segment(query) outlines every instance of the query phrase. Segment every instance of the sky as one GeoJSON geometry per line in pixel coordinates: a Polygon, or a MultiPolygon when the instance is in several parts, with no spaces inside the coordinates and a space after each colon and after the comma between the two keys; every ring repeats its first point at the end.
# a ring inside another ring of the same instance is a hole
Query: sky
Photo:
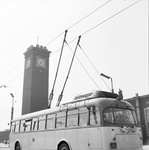
{"type": "Polygon", "coordinates": [[[64,31],[68,29],[66,40],[69,45],[69,47],[65,44],[54,92],[54,97],[52,103],[52,107],[54,107],[61,92],[69,67],[73,54],[71,50],[75,49],[78,37],[81,35],[80,44],[81,48],[77,48],[76,56],[74,60],[68,80],[64,91],[63,98],[61,103],[72,101],[75,95],[95,90],[111,91],[111,80],[101,77],[100,74],[103,73],[111,77],[113,81],[114,92],[118,93],[119,87],[123,92],[124,99],[134,97],[136,93],[143,95],[149,94],[149,71],[148,67],[149,59],[148,36],[148,7],[149,5],[147,0],[92,0],[0,0],[0,84],[0,131],[8,129],[11,115],[12,99],[10,93],[13,93],[15,102],[14,103],[14,117],[21,116],[23,87],[24,69],[24,53],[29,46],[38,44],[46,47],[51,52],[49,66],[49,93],[51,92],[57,67],[59,57],[64,35],[64,31]],[[7,87],[1,87],[2,85],[6,85],[7,87]]]}

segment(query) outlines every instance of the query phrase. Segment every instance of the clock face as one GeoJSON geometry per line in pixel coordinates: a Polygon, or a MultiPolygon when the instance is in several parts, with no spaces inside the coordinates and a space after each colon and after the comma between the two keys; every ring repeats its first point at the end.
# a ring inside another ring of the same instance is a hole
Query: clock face
{"type": "Polygon", "coordinates": [[[36,61],[36,65],[37,67],[41,67],[46,68],[46,59],[42,58],[38,56],[37,55],[36,61]]]}
{"type": "Polygon", "coordinates": [[[25,65],[25,69],[29,68],[31,65],[31,58],[29,57],[26,61],[25,65]]]}
{"type": "Polygon", "coordinates": [[[38,63],[42,68],[45,64],[45,61],[42,59],[38,59],[38,63]]]}

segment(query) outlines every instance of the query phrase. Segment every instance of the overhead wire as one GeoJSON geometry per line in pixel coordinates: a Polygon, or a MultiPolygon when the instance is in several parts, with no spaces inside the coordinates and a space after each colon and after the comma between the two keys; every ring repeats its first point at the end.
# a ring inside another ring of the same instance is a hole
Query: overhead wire
{"type": "Polygon", "coordinates": [[[2,79],[13,71],[17,68],[24,63],[24,61],[22,62],[18,65],[8,72],[3,76],[0,78],[0,81],[2,79]]]}
{"type": "MultiPolygon", "coordinates": [[[[94,29],[108,21],[116,16],[120,14],[126,10],[130,8],[136,4],[140,1],[142,0],[139,0],[126,7],[120,11],[109,17],[103,21],[93,27],[81,34],[81,36],[85,35],[86,34],[94,29]]],[[[100,89],[94,80],[92,78],[83,65],[78,59],[76,56],[75,56],[79,62],[86,72],[90,77],[94,83],[95,84],[97,85],[96,86],[100,89]]],[[[93,64],[85,53],[84,53],[87,58],[91,64],[98,74],[99,74],[99,73],[96,68],[95,68],[93,64]]],[[[77,37],[75,38],[66,44],[68,45],[77,39],[77,37]]],[[[111,89],[109,87],[103,79],[101,78],[108,88],[111,89]]],[[[57,49],[59,50],[56,50],[53,54],[59,51],[61,49],[57,49]]]]}
{"type": "Polygon", "coordinates": [[[79,43],[79,46],[83,53],[86,57],[94,69],[103,81],[105,83],[109,90],[112,90],[110,88],[100,75],[100,74],[92,62],[84,51],[80,45],[79,43]]]}
{"type": "MultiPolygon", "coordinates": [[[[139,2],[140,1],[142,0],[139,0],[126,7],[120,11],[109,17],[103,21],[94,26],[88,30],[81,34],[80,35],[82,36],[86,34],[99,26],[113,18],[118,15],[124,11],[128,9],[139,2]]],[[[69,42],[67,43],[69,44],[76,40],[77,38],[78,37],[75,38],[69,42]]],[[[51,54],[54,54],[60,50],[60,48],[58,49],[51,54]]]]}
{"type": "Polygon", "coordinates": [[[22,73],[20,74],[11,80],[5,83],[4,85],[8,85],[8,84],[16,79],[22,75],[24,74],[22,73]]]}
{"type": "MultiPolygon", "coordinates": [[[[94,29],[99,26],[113,18],[118,15],[124,11],[128,9],[139,2],[140,1],[142,0],[139,0],[137,1],[123,9],[115,14],[106,19],[93,27],[81,34],[81,36],[85,35],[86,34],[94,29]]],[[[68,28],[69,29],[70,29],[83,20],[98,10],[110,2],[112,0],[110,0],[108,1],[102,5],[100,6],[96,9],[80,20],[68,28]]],[[[2,77],[1,76],[0,80],[6,76],[13,71],[23,63],[23,62],[17,66],[13,69],[7,73],[2,77]]],[[[46,46],[53,42],[55,40],[65,32],[63,32],[60,34],[48,43],[47,42],[46,46]]],[[[21,75],[24,73],[22,73],[10,81],[8,82],[7,83],[7,84],[11,82],[17,78],[21,75]]],[[[77,37],[75,38],[69,42],[67,43],[69,44],[76,40],[77,38],[77,37]]],[[[56,51],[51,54],[53,54],[60,50],[59,48],[57,51],[56,49],[56,51]]]]}
{"type": "Polygon", "coordinates": [[[118,15],[124,11],[128,9],[136,4],[140,1],[142,0],[139,0],[135,2],[125,8],[113,15],[101,22],[95,26],[93,27],[81,34],[81,36],[84,35],[92,30],[97,27],[106,22],[114,17],[118,15]]]}
{"type": "MultiPolygon", "coordinates": [[[[76,55],[75,57],[78,61],[82,67],[88,75],[93,82],[100,91],[100,89],[99,87],[94,80],[86,69],[76,55]]],[[[67,45],[72,52],[73,52],[73,51],[67,42],[66,43],[67,45]]]]}
{"type": "MultiPolygon", "coordinates": [[[[111,1],[112,0],[110,0],[108,1],[97,8],[84,17],[69,27],[68,27],[67,31],[68,30],[72,28],[79,23],[94,13],[98,10],[103,7],[111,1]]],[[[59,37],[62,35],[63,35],[64,31],[61,33],[49,42],[44,46],[46,46],[53,42],[54,41],[59,37]]]]}

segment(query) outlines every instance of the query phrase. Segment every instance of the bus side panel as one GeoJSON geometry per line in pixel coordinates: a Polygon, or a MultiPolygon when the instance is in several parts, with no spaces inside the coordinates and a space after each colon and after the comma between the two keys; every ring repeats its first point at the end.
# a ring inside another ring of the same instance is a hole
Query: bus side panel
{"type": "Polygon", "coordinates": [[[53,149],[51,150],[56,149],[56,144],[57,144],[55,140],[56,139],[56,135],[55,131],[48,131],[44,132],[44,133],[43,137],[44,135],[45,145],[43,145],[45,149],[53,149]]]}
{"type": "Polygon", "coordinates": [[[78,146],[79,142],[77,134],[77,129],[70,129],[66,130],[66,137],[65,137],[67,141],[68,141],[70,145],[73,150],[77,150],[80,148],[78,146]]]}
{"type": "MultiPolygon", "coordinates": [[[[55,140],[56,138],[55,150],[57,148],[57,144],[61,141],[65,139],[66,139],[66,135],[64,134],[66,134],[66,130],[56,130],[55,133],[56,131],[56,135],[55,140]]],[[[72,134],[72,136],[73,136],[73,135],[72,134]]]]}
{"type": "MultiPolygon", "coordinates": [[[[38,149],[41,149],[46,146],[46,138],[47,138],[46,134],[47,136],[46,132],[40,132],[42,131],[38,132],[37,141],[37,145],[38,149]]],[[[47,131],[47,133],[48,133],[48,132],[47,131]]]]}
{"type": "Polygon", "coordinates": [[[93,128],[88,128],[88,132],[89,144],[89,148],[92,149],[101,149],[102,147],[102,135],[100,127],[91,127],[93,128]]]}
{"type": "Polygon", "coordinates": [[[11,138],[11,148],[9,149],[14,150],[15,146],[15,144],[17,140],[18,139],[22,150],[30,150],[36,148],[37,148],[38,139],[37,136],[38,133],[36,132],[29,132],[31,133],[25,132],[27,133],[21,133],[13,134],[11,138]]]}
{"type": "MultiPolygon", "coordinates": [[[[27,144],[22,147],[24,147],[27,148],[27,150],[30,149],[31,150],[31,149],[35,149],[35,148],[37,149],[38,148],[38,132],[36,131],[35,132],[30,132],[30,133],[28,133],[28,136],[25,135],[27,133],[22,133],[22,136],[26,137],[28,141],[27,143],[24,143],[24,144],[27,144]],[[29,143],[30,143],[30,144],[29,143]],[[28,144],[29,144],[29,145],[28,144]]],[[[23,139],[21,143],[23,142],[23,139]]],[[[24,149],[23,150],[24,150],[24,149]]]]}
{"type": "Polygon", "coordinates": [[[88,145],[89,147],[88,142],[88,129],[86,128],[81,128],[77,130],[78,139],[79,143],[79,150],[88,150],[89,149],[88,145]]]}

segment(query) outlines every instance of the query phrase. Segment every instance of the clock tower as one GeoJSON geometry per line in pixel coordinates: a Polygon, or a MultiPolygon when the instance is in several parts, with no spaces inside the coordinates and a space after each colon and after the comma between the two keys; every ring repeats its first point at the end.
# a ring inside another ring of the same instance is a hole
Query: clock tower
{"type": "Polygon", "coordinates": [[[23,92],[22,115],[25,114],[41,110],[46,109],[47,109],[48,105],[48,91],[49,73],[49,56],[51,52],[47,50],[47,48],[42,46],[36,45],[36,47],[32,46],[30,46],[24,54],[25,56],[24,76],[23,92]]]}

